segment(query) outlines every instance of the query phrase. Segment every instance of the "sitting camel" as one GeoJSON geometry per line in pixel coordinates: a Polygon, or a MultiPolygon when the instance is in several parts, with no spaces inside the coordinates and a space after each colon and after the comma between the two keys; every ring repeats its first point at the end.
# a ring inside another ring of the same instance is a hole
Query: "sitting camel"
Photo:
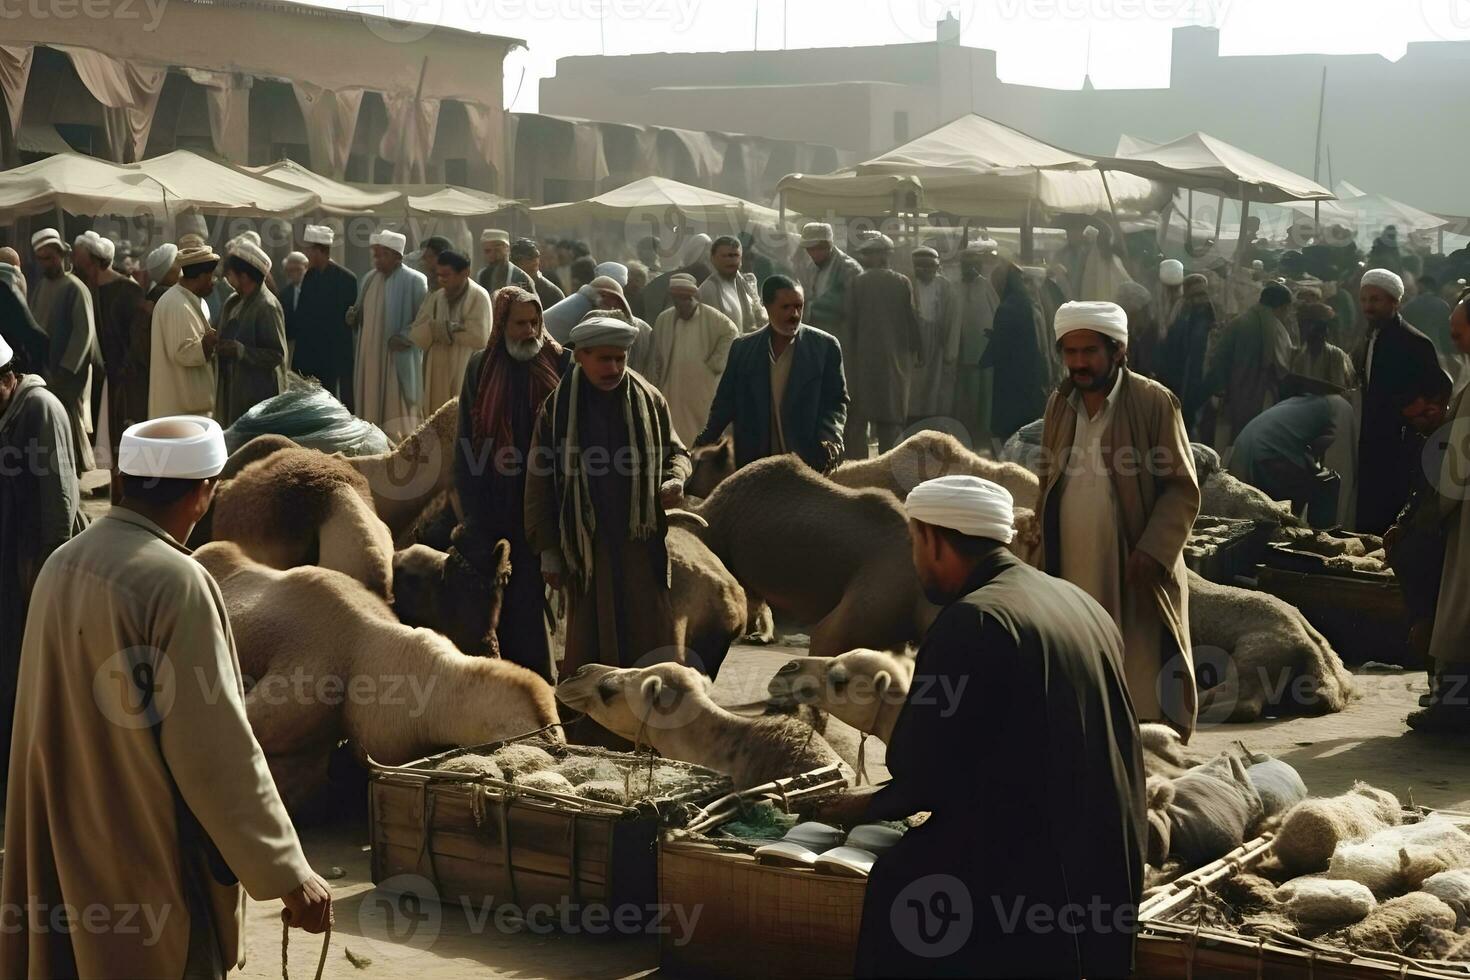
{"type": "Polygon", "coordinates": [[[1196,674],[1204,688],[1198,709],[1201,720],[1244,722],[1259,720],[1268,705],[1310,715],[1341,711],[1353,695],[1352,677],[1330,644],[1295,607],[1270,594],[1213,583],[1189,571],[1189,620],[1196,674]]]}
{"type": "MultiPolygon", "coordinates": [[[[233,541],[252,559],[282,570],[302,565],[317,565],[346,573],[386,599],[392,595],[393,542],[388,529],[374,511],[367,481],[342,459],[310,448],[281,448],[244,466],[229,480],[220,484],[212,504],[212,539],[233,541]]],[[[259,437],[241,450],[253,447],[265,437],[259,437]]]]}
{"type": "Polygon", "coordinates": [[[393,610],[404,624],[430,628],[442,633],[465,654],[498,657],[500,653],[496,632],[503,600],[503,591],[510,578],[509,543],[502,539],[480,560],[462,553],[454,542],[445,552],[417,543],[393,555],[393,610]]]}
{"type": "Polygon", "coordinates": [[[444,493],[453,504],[455,452],[458,435],[458,398],[447,402],[393,449],[382,454],[341,458],[366,479],[375,512],[389,528],[398,547],[405,547],[415,542],[407,537],[421,515],[444,493]]]}
{"type": "Polygon", "coordinates": [[[1016,507],[1033,508],[1039,496],[1039,482],[1036,476],[1017,463],[993,461],[974,453],[951,434],[933,430],[923,430],[905,439],[887,452],[871,458],[844,462],[829,474],[834,483],[856,489],[869,488],[889,490],[902,502],[914,487],[936,477],[960,474],[976,476],[998,484],[1010,492],[1016,507]]]}
{"type": "Polygon", "coordinates": [[[438,632],[402,625],[384,600],[347,575],[324,568],[304,567],[280,571],[253,561],[233,542],[214,542],[201,547],[194,555],[220,585],[247,687],[245,702],[248,717],[288,808],[297,813],[321,802],[333,749],[344,739],[351,740],[357,754],[387,764],[403,764],[449,748],[478,745],[540,729],[557,721],[553,689],[534,673],[504,660],[463,655],[438,632]]]}
{"type": "Polygon", "coordinates": [[[736,579],[694,533],[682,527],[669,527],[666,538],[671,568],[670,602],[674,616],[674,645],[686,652],[687,663],[713,678],[717,675],[730,647],[744,631],[747,614],[746,596],[736,579]]]}
{"type": "Polygon", "coordinates": [[[689,762],[730,775],[737,791],[835,764],[850,782],[854,773],[812,727],[785,716],[741,717],[716,704],[710,695],[711,681],[694,669],[670,662],[643,668],[614,668],[603,665],[586,665],[555,687],[556,698],[569,708],[584,713],[611,732],[636,743],[650,746],[666,758],[689,762]]]}

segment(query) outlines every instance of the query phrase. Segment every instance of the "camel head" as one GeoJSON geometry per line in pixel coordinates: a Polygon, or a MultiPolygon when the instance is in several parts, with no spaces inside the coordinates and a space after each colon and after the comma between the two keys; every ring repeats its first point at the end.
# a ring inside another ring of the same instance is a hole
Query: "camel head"
{"type": "Polygon", "coordinates": [[[697,447],[690,452],[694,467],[685,485],[685,495],[702,499],[710,495],[718,484],[735,472],[735,452],[733,438],[727,434],[714,444],[697,447]]]}
{"type": "Polygon", "coordinates": [[[809,704],[826,711],[860,731],[873,734],[887,741],[898,713],[910,690],[914,667],[913,658],[884,651],[858,649],[833,657],[802,657],[791,660],[774,675],[768,689],[770,704],[779,707],[809,704]]]}
{"type": "Polygon", "coordinates": [[[569,708],[585,714],[613,733],[634,742],[653,742],[659,734],[683,728],[701,716],[717,710],[709,694],[710,680],[692,668],[671,662],[641,668],[616,668],[596,664],[586,665],[556,685],[556,698],[569,708]]]}
{"type": "Polygon", "coordinates": [[[472,655],[499,655],[495,634],[510,570],[508,541],[501,540],[478,562],[472,562],[453,545],[448,552],[441,552],[419,543],[396,553],[393,560],[394,610],[405,624],[433,628],[448,637],[460,651],[472,655]]]}

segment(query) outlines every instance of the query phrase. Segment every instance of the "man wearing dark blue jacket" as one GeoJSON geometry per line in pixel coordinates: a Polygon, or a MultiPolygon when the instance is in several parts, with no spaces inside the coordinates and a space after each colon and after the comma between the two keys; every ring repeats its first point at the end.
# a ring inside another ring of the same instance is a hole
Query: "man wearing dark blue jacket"
{"type": "Polygon", "coordinates": [[[767,319],[765,327],[734,340],[703,431],[694,442],[696,446],[716,443],[728,425],[732,426],[736,468],[767,456],[794,453],[819,473],[826,473],[841,459],[848,400],[840,343],[831,335],[801,322],[804,300],[801,287],[786,275],[772,275],[763,283],[761,296],[767,319]]]}

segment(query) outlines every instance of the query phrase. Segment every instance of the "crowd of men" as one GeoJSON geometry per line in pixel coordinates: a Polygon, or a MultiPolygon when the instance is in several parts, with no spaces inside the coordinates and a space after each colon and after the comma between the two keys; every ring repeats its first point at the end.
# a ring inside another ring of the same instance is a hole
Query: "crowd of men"
{"type": "MultiPolygon", "coordinates": [[[[735,467],[789,453],[818,473],[893,447],[907,428],[940,424],[992,455],[1013,438],[1041,446],[1041,497],[1023,502],[974,477],[928,483],[908,499],[916,571],[942,614],[919,652],[920,667],[967,678],[976,637],[1015,654],[1014,677],[952,718],[906,712],[889,751],[894,784],[838,805],[871,820],[931,809],[935,829],[970,821],[980,801],[946,795],[934,749],[962,737],[984,745],[998,732],[1080,755],[1076,777],[1018,763],[1003,774],[1020,791],[1105,802],[1111,857],[1072,853],[1038,886],[1034,870],[982,855],[962,869],[984,888],[1065,896],[1069,868],[1118,903],[1137,902],[1141,808],[1136,721],[1161,721],[1189,736],[1196,708],[1183,551],[1202,499],[1192,442],[1214,446],[1233,472],[1320,523],[1382,534],[1415,616],[1414,641],[1434,662],[1434,684],[1409,724],[1430,732],[1470,732],[1470,612],[1440,598],[1464,583],[1466,459],[1444,428],[1467,412],[1450,372],[1470,350],[1470,307],[1463,292],[1437,302],[1432,277],[1356,263],[1332,283],[1302,272],[1303,255],[1271,254],[1218,274],[1165,259],[1142,272],[1108,230],[1070,223],[1067,243],[1048,268],[1017,266],[988,238],[964,244],[951,280],[935,247],[906,250],[878,232],[841,247],[830,224],[805,224],[794,269],[755,253],[748,238],[695,236],[666,270],[656,241],[637,242],[638,260],[597,262],[585,246],[482,234],[482,268],[446,240],[375,231],[371,269],[358,278],[333,260],[334,229],[308,224],[278,283],[258,237],[246,232],[217,252],[197,233],[154,249],[135,270],[118,266],[114,243],[90,231],[68,243],[52,228],[32,236],[33,281],[18,274],[19,255],[0,253],[0,448],[11,465],[0,485],[0,701],[9,765],[5,895],[73,892],[86,877],[36,830],[79,832],[89,818],[44,778],[78,736],[58,710],[120,649],[153,671],[160,651],[234,691],[217,713],[187,698],[160,740],[122,739],[80,778],[142,834],[205,834],[256,898],[284,897],[294,923],[324,929],[331,899],[304,860],[246,723],[221,595],[183,549],[224,463],[222,428],[285,389],[288,368],[317,382],[396,441],[457,396],[459,432],[453,463],[465,543],[509,541],[512,569],[497,630],[501,653],[549,680],[586,664],[641,665],[660,650],[678,658],[666,530],[692,470],[691,451],[727,440],[735,467]],[[97,462],[113,471],[108,518],[83,531],[78,479],[97,462]],[[1009,558],[1014,506],[1035,507],[1042,530],[1038,570],[1009,558]],[[198,794],[223,745],[238,780],[231,798],[207,804],[198,794]],[[558,670],[548,631],[547,590],[566,595],[566,648],[558,670]],[[115,770],[141,773],[175,795],[117,794],[115,770]],[[1042,680],[1049,662],[1083,691],[1074,699],[1042,680]]],[[[150,895],[184,903],[209,930],[171,930],[165,947],[128,961],[150,972],[220,975],[238,948],[192,866],[153,874],[150,895]]],[[[1113,973],[1132,949],[1100,934],[1064,946],[996,933],[962,954],[963,962],[1049,963],[1065,973],[1113,973]]],[[[0,961],[23,972],[87,973],[108,951],[29,935],[28,945],[0,936],[0,961]]],[[[874,886],[899,892],[918,867],[947,868],[953,834],[917,835],[902,869],[890,860],[874,886]]],[[[916,969],[883,921],[863,926],[875,972],[916,969]]],[[[1061,809],[1028,833],[1082,840],[1061,809]]],[[[571,737],[598,739],[584,719],[571,737]]]]}

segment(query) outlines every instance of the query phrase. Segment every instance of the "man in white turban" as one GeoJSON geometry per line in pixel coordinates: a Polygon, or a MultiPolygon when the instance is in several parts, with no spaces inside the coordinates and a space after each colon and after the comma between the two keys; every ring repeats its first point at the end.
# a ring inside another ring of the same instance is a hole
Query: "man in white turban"
{"type": "Polygon", "coordinates": [[[1391,525],[1408,498],[1415,460],[1405,458],[1405,439],[1402,408],[1413,400],[1413,393],[1430,389],[1429,381],[1441,370],[1433,341],[1401,317],[1399,308],[1405,291],[1402,279],[1389,269],[1375,268],[1362,273],[1359,299],[1368,330],[1364,343],[1354,352],[1354,368],[1363,385],[1358,461],[1357,509],[1353,529],[1379,535],[1391,525]]]}
{"type": "Polygon", "coordinates": [[[1176,259],[1166,259],[1161,261],[1158,269],[1157,282],[1153,297],[1155,314],[1165,336],[1176,319],[1183,301],[1183,287],[1185,272],[1182,262],[1176,259]]]}
{"type": "Polygon", "coordinates": [[[866,459],[870,453],[869,428],[881,454],[895,446],[909,415],[908,409],[915,370],[924,368],[930,357],[943,357],[943,352],[925,350],[913,285],[909,277],[889,267],[894,242],[882,233],[866,239],[859,248],[869,266],[851,282],[845,297],[845,339],[841,339],[851,398],[844,441],[846,459],[866,459]]]}
{"type": "Polygon", "coordinates": [[[437,289],[430,293],[418,312],[409,334],[411,340],[424,354],[424,416],[429,416],[461,392],[470,358],[485,348],[491,334],[492,318],[491,297],[481,285],[472,279],[468,257],[447,248],[438,254],[436,262],[437,289]]]}
{"type": "Polygon", "coordinates": [[[832,225],[820,222],[811,222],[802,227],[800,243],[805,261],[798,255],[798,278],[806,300],[804,322],[835,337],[847,353],[848,337],[846,325],[846,291],[864,270],[860,264],[835,244],[832,225]]]}
{"type": "Polygon", "coordinates": [[[378,425],[392,439],[399,442],[416,429],[423,415],[423,354],[410,340],[410,328],[428,293],[426,276],[402,263],[406,240],[403,234],[383,229],[370,237],[373,268],[360,279],[358,302],[348,313],[348,322],[358,330],[354,369],[354,408],[358,417],[378,425]]]}
{"type": "Polygon", "coordinates": [[[535,287],[529,275],[511,260],[511,240],[508,231],[492,228],[483,231],[480,239],[485,265],[478,274],[477,281],[488,297],[507,285],[515,285],[532,292],[535,287]]]}
{"type": "Polygon", "coordinates": [[[307,862],[245,711],[243,681],[213,558],[228,562],[228,554],[192,557],[183,543],[207,508],[226,456],[222,431],[209,417],[175,416],[132,425],[120,439],[121,500],[107,515],[51,554],[36,582],[21,655],[6,808],[3,903],[21,917],[0,935],[0,974],[7,976],[223,976],[243,963],[244,896],[284,902],[286,923],[320,933],[331,923],[331,889],[307,862]],[[142,910],[132,927],[48,928],[50,909],[142,910]]]}
{"type": "Polygon", "coordinates": [[[674,430],[685,444],[691,444],[701,433],[733,343],[739,333],[739,327],[720,310],[700,300],[699,287],[689,274],[676,274],[671,279],[669,289],[674,305],[659,315],[653,327],[652,348],[647,379],[657,386],[668,401],[674,430]]]}
{"type": "Polygon", "coordinates": [[[1195,725],[1196,695],[1191,656],[1183,548],[1199,509],[1200,492],[1178,399],[1166,388],[1127,367],[1127,314],[1110,302],[1072,302],[1059,307],[1054,322],[1057,345],[1068,376],[1049,399],[1044,417],[1038,512],[1042,525],[1042,568],[1079,586],[1108,611],[1124,636],[1124,671],[1139,720],[1168,722],[1187,738],[1195,725]]]}
{"type": "Polygon", "coordinates": [[[93,430],[91,406],[91,383],[101,384],[100,370],[95,380],[93,368],[102,365],[96,339],[93,296],[86,285],[65,267],[66,245],[56,230],[47,228],[32,235],[32,253],[42,275],[27,298],[36,323],[49,338],[49,362],[45,372],[51,391],[66,408],[74,447],[78,476],[94,468],[95,462],[90,437],[93,430]]]}
{"type": "MultiPolygon", "coordinates": [[[[540,410],[531,450],[525,494],[525,532],[549,586],[569,595],[563,677],[590,663],[626,667],[687,654],[674,640],[664,506],[676,506],[691,468],[690,458],[672,427],[667,402],[654,386],[628,367],[629,348],[639,339],[639,330],[625,319],[595,310],[570,332],[574,362],[540,410]]],[[[574,726],[578,740],[594,734],[597,726],[587,723],[574,726]]]]}
{"type": "Polygon", "coordinates": [[[914,370],[908,414],[910,422],[953,416],[956,374],[961,342],[959,305],[954,285],[940,271],[940,256],[935,248],[924,246],[914,250],[911,256],[914,273],[913,288],[923,348],[933,353],[922,366],[914,370]]]}
{"type": "Polygon", "coordinates": [[[97,386],[102,388],[100,416],[97,420],[97,452],[101,466],[113,468],[119,438],[127,426],[147,418],[148,378],[147,361],[150,339],[148,335],[144,293],[136,281],[113,270],[115,244],[90,229],[75,240],[73,265],[75,273],[92,292],[98,350],[103,371],[94,374],[94,404],[97,386]]]}
{"type": "Polygon", "coordinates": [[[1132,910],[1141,897],[1146,832],[1143,771],[1137,724],[1121,669],[1122,641],[1108,613],[1078,587],[1029,567],[1009,552],[1014,506],[1007,490],[977,477],[954,474],[915,486],[905,501],[915,570],[928,598],[941,608],[918,648],[910,691],[888,744],[887,766],[892,779],[880,788],[852,790],[819,811],[818,818],[845,825],[930,813],[929,819],[877,858],[869,877],[856,959],[861,976],[1121,976],[1131,972],[1132,931],[1081,914],[1067,943],[1037,930],[1011,928],[988,907],[1066,909],[1083,896],[1109,910],[1132,910]],[[910,905],[959,907],[968,900],[975,908],[966,942],[945,946],[910,905]],[[981,805],[1000,786],[1008,798],[1047,801],[1021,814],[981,805]],[[979,751],[955,754],[953,746],[977,746],[979,751]],[[922,902],[906,902],[919,886],[922,902]]]}

